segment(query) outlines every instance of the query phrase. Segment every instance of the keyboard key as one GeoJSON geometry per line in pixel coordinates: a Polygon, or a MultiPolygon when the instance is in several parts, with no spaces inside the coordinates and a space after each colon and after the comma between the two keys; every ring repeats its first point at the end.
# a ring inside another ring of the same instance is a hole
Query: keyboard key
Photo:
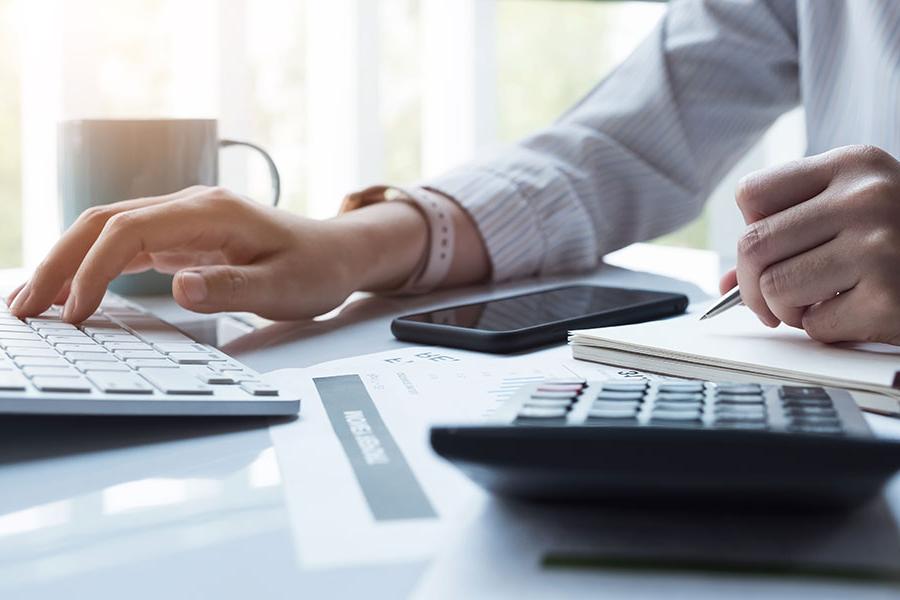
{"type": "Polygon", "coordinates": [[[242,389],[248,393],[257,396],[278,396],[279,394],[277,388],[261,382],[245,381],[240,384],[242,389]]]}
{"type": "Polygon", "coordinates": [[[141,394],[152,394],[153,390],[152,386],[140,376],[133,372],[93,371],[88,374],[88,378],[102,391],[106,393],[141,394]]]}
{"type": "Polygon", "coordinates": [[[8,371],[4,370],[0,372],[0,391],[22,391],[26,389],[26,379],[22,374],[15,371],[8,371]]]}
{"type": "Polygon", "coordinates": [[[157,350],[165,354],[185,352],[208,352],[208,348],[200,344],[194,343],[179,343],[160,343],[154,344],[157,350]]]}
{"type": "Polygon", "coordinates": [[[41,391],[49,392],[86,393],[91,391],[91,387],[88,381],[81,375],[76,377],[36,377],[32,379],[33,384],[41,391]]]}
{"type": "Polygon", "coordinates": [[[0,334],[5,333],[31,333],[32,329],[26,325],[22,324],[17,325],[11,323],[9,324],[0,324],[0,334]]]}
{"type": "Polygon", "coordinates": [[[23,367],[22,371],[27,377],[44,376],[77,376],[81,374],[74,368],[69,366],[63,367],[33,366],[23,367]]]}
{"type": "Polygon", "coordinates": [[[81,360],[111,362],[117,362],[118,360],[114,355],[104,352],[69,352],[65,353],[66,360],[67,359],[72,362],[76,362],[81,360]]]}
{"type": "Polygon", "coordinates": [[[731,414],[717,414],[715,418],[715,423],[732,422],[766,422],[766,415],[759,415],[736,413],[731,414]]]}
{"type": "Polygon", "coordinates": [[[116,318],[136,335],[147,342],[152,343],[191,342],[193,341],[174,327],[153,317],[142,315],[136,315],[134,316],[122,316],[116,318]]]}
{"type": "Polygon", "coordinates": [[[124,361],[131,367],[136,369],[151,368],[170,368],[174,369],[178,367],[176,364],[164,358],[147,359],[133,358],[129,358],[124,361]]]}
{"type": "Polygon", "coordinates": [[[53,335],[44,335],[46,332],[41,332],[46,342],[54,345],[61,344],[95,344],[95,341],[91,338],[79,332],[80,336],[69,335],[63,336],[53,335]]]}
{"type": "Polygon", "coordinates": [[[18,340],[41,341],[41,337],[37,333],[33,332],[0,332],[0,340],[8,342],[18,340]]]}
{"type": "Polygon", "coordinates": [[[58,333],[79,331],[75,325],[69,323],[57,321],[50,321],[48,322],[34,322],[30,324],[32,328],[39,331],[54,331],[58,333]]]}
{"type": "Polygon", "coordinates": [[[98,371],[123,371],[127,372],[132,371],[127,364],[117,361],[111,362],[83,360],[75,361],[75,367],[83,372],[98,371]]]}
{"type": "Polygon", "coordinates": [[[209,353],[190,352],[188,353],[169,353],[168,358],[180,364],[202,364],[204,365],[219,358],[217,355],[209,353]]]}
{"type": "MultiPolygon", "coordinates": [[[[517,418],[520,419],[551,419],[564,418],[567,414],[567,409],[563,408],[549,408],[523,407],[519,412],[517,418]]],[[[273,394],[264,394],[268,396],[273,394]]],[[[261,394],[253,394],[256,395],[263,395],[261,394]]]]}
{"type": "Polygon", "coordinates": [[[177,369],[161,368],[143,368],[138,372],[154,386],[164,393],[171,394],[209,395],[214,392],[211,388],[189,373],[183,372],[177,369]]]}
{"type": "Polygon", "coordinates": [[[762,387],[758,384],[719,384],[716,390],[718,395],[722,393],[733,395],[742,395],[747,394],[754,395],[758,395],[762,393],[762,387]]]}
{"type": "Polygon", "coordinates": [[[705,389],[704,383],[699,381],[688,381],[684,382],[673,382],[661,383],[658,388],[659,392],[693,393],[702,393],[705,389]]]}
{"type": "Polygon", "coordinates": [[[121,359],[164,359],[163,355],[153,350],[118,350],[113,353],[121,359]]]}
{"type": "Polygon", "coordinates": [[[7,350],[8,356],[12,358],[25,357],[49,357],[60,358],[59,353],[54,350],[55,349],[45,347],[41,348],[12,348],[7,350]]]}
{"type": "Polygon", "coordinates": [[[18,366],[23,368],[29,366],[50,366],[63,367],[70,366],[66,360],[60,357],[52,358],[54,357],[22,357],[14,359],[14,361],[18,366]]]}
{"type": "Polygon", "coordinates": [[[137,341],[132,342],[128,341],[103,341],[102,344],[105,349],[112,351],[130,350],[135,351],[152,351],[152,347],[145,343],[137,341]]]}
{"type": "Polygon", "coordinates": [[[44,341],[15,340],[5,343],[0,339],[0,347],[4,347],[7,351],[18,348],[48,348],[47,343],[44,341]]]}
{"type": "Polygon", "coordinates": [[[93,335],[93,339],[100,343],[109,342],[126,342],[143,343],[140,339],[125,331],[120,332],[102,333],[93,335]]]}
{"type": "Polygon", "coordinates": [[[836,418],[832,417],[814,416],[803,416],[801,417],[795,417],[791,418],[791,424],[800,425],[825,425],[839,427],[841,422],[836,418]]]}
{"type": "Polygon", "coordinates": [[[822,387],[808,386],[782,386],[779,393],[782,399],[830,399],[827,393],[822,387]]]}
{"type": "Polygon", "coordinates": [[[101,346],[97,344],[65,343],[55,345],[56,352],[57,351],[64,354],[75,353],[88,353],[107,354],[106,350],[101,346]]]}
{"type": "MultiPolygon", "coordinates": [[[[231,385],[239,383],[235,379],[227,375],[207,369],[207,371],[197,375],[199,379],[205,383],[213,385],[231,385]]],[[[555,401],[542,401],[540,402],[553,402],[555,401]]]]}

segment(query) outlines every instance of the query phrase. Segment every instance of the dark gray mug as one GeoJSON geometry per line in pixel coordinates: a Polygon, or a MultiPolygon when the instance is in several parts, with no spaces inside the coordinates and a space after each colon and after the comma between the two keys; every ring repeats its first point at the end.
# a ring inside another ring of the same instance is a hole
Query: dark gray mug
{"type": "MultiPolygon", "coordinates": [[[[218,152],[220,148],[237,145],[251,148],[261,153],[268,164],[272,180],[272,204],[277,205],[280,195],[280,178],[273,160],[262,148],[251,143],[219,138],[216,119],[173,119],[119,120],[92,119],[61,122],[59,127],[58,164],[61,215],[64,229],[72,225],[79,215],[87,208],[123,200],[168,194],[195,185],[216,185],[218,181],[218,152]]],[[[171,276],[150,271],[142,273],[119,276],[109,288],[121,294],[140,295],[167,293],[171,290],[171,276]]]]}

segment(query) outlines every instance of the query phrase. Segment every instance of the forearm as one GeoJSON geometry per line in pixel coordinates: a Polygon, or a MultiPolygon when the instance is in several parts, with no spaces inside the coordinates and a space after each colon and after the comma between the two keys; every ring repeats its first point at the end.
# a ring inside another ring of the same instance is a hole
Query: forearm
{"type": "MultiPolygon", "coordinates": [[[[420,266],[428,251],[429,237],[426,219],[417,208],[405,202],[380,202],[341,214],[331,221],[338,236],[353,289],[371,291],[386,291],[399,288],[420,266]]],[[[455,203],[447,198],[444,208],[449,214],[454,226],[454,253],[450,268],[441,286],[457,286],[475,283],[486,280],[490,272],[490,263],[480,234],[469,216],[455,203]]]]}

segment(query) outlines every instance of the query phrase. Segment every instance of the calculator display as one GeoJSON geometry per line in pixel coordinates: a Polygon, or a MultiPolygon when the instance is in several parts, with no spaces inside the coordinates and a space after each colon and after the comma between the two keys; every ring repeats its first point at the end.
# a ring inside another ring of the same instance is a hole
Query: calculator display
{"type": "Polygon", "coordinates": [[[573,286],[483,302],[470,304],[408,316],[403,319],[417,322],[439,324],[490,331],[513,331],[585,316],[626,309],[657,301],[673,295],[667,293],[600,286],[573,286]]]}

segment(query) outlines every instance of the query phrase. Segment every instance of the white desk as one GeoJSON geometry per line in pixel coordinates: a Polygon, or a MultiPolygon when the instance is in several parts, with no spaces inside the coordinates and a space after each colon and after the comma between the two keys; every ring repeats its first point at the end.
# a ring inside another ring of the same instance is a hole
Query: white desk
{"type": "MultiPolygon", "coordinates": [[[[406,597],[424,570],[424,563],[310,572],[299,571],[293,552],[304,540],[293,540],[277,464],[265,420],[217,420],[0,418],[0,599],[72,598],[339,598],[362,594],[370,598],[406,597]]],[[[247,336],[231,347],[237,357],[259,371],[304,366],[365,351],[372,352],[398,347],[388,330],[389,319],[413,308],[557,284],[560,279],[518,284],[492,290],[474,289],[443,293],[427,299],[370,298],[358,300],[330,320],[307,323],[281,323],[247,336]]],[[[656,287],[686,292],[695,299],[703,295],[695,285],[608,267],[581,280],[656,287]]],[[[671,269],[682,269],[710,292],[718,266],[709,254],[688,254],[694,261],[669,260],[671,269]]],[[[619,255],[617,261],[652,260],[647,266],[666,269],[667,251],[638,248],[619,255]]],[[[145,304],[176,323],[187,316],[167,299],[148,299],[145,304]]]]}

